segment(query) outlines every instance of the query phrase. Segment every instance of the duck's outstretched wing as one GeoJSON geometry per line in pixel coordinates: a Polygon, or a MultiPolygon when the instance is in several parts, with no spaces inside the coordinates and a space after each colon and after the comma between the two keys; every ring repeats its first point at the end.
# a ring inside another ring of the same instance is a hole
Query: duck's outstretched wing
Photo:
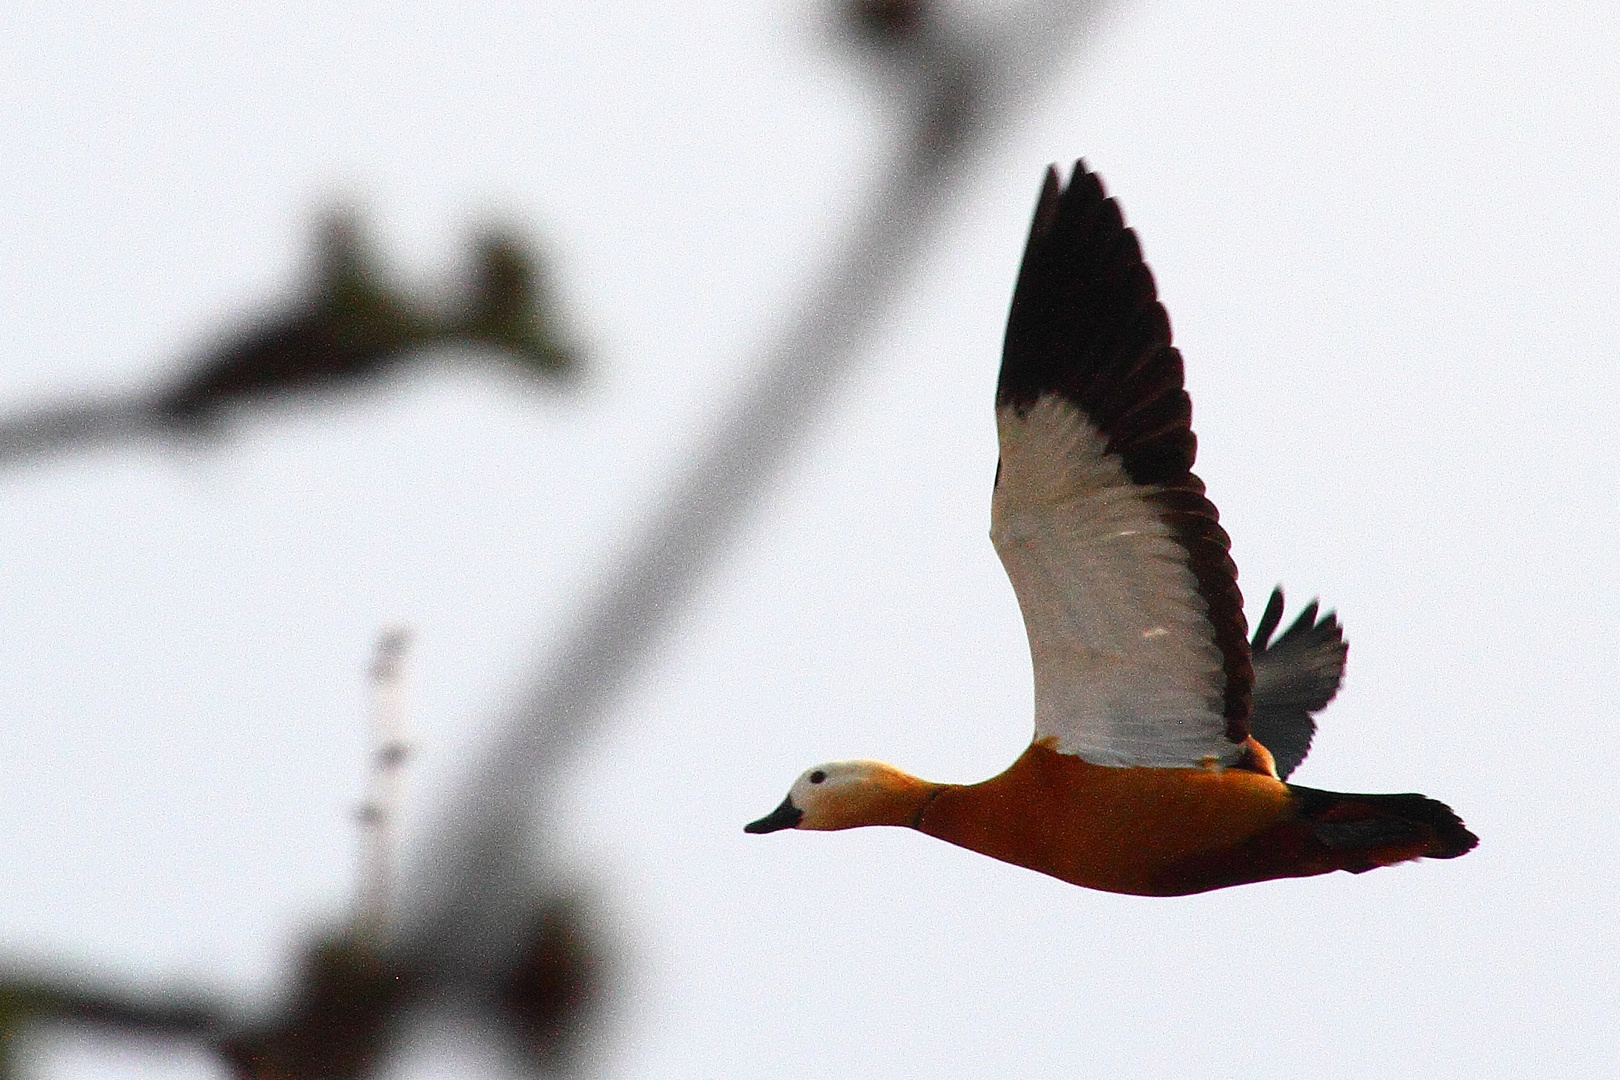
{"type": "Polygon", "coordinates": [[[1254,680],[1250,731],[1272,753],[1279,778],[1286,779],[1308,754],[1315,729],[1313,715],[1333,700],[1342,682],[1348,647],[1334,612],[1318,617],[1318,601],[1309,603],[1286,632],[1274,642],[1270,639],[1280,622],[1285,602],[1281,586],[1274,588],[1251,645],[1254,680]]]}
{"type": "Polygon", "coordinates": [[[1078,162],[1066,189],[1050,169],[1038,204],[1009,316],[996,404],[1001,457],[992,507],[992,540],[1015,588],[1030,641],[1035,679],[1036,737],[1053,739],[1058,750],[1101,764],[1175,767],[1237,761],[1248,733],[1252,672],[1247,632],[1227,536],[1192,467],[1196,450],[1180,355],[1171,345],[1170,326],[1135,238],[1095,175],[1078,162]]]}

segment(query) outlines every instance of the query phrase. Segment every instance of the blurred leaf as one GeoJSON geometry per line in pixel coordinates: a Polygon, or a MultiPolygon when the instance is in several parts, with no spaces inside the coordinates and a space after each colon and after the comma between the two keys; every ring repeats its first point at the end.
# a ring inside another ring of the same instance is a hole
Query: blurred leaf
{"type": "Polygon", "coordinates": [[[480,242],[467,315],[451,337],[458,337],[470,344],[491,346],[505,350],[517,364],[552,375],[568,374],[576,358],[557,341],[546,317],[552,310],[538,262],[515,238],[493,234],[480,242]]]}
{"type": "Polygon", "coordinates": [[[411,999],[419,983],[369,946],[349,938],[320,942],[306,952],[300,982],[285,1014],[271,1024],[232,1035],[220,1043],[220,1051],[237,1077],[247,1080],[316,1080],[351,1080],[369,1075],[380,1062],[397,1011],[411,999]]]}
{"type": "Polygon", "coordinates": [[[605,988],[604,959],[601,943],[591,931],[584,904],[572,898],[552,898],[535,907],[516,967],[497,993],[496,1003],[520,1049],[533,1065],[550,1070],[563,1069],[579,1048],[581,1037],[594,1015],[605,988]]]}

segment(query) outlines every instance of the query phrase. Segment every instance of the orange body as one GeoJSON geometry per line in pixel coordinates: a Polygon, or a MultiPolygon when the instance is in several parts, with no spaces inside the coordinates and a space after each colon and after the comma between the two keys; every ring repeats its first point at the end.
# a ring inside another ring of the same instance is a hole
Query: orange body
{"type": "Polygon", "coordinates": [[[1036,742],[1004,773],[976,785],[939,787],[911,823],[921,831],[954,844],[1082,886],[1112,892],[1145,895],[1179,895],[1279,877],[1309,876],[1339,869],[1358,871],[1435,853],[1432,835],[1390,835],[1377,827],[1385,813],[1359,796],[1327,796],[1312,801],[1269,774],[1247,769],[1124,768],[1095,765],[1036,742]],[[1340,834],[1355,838],[1360,827],[1369,843],[1332,843],[1340,834]]]}

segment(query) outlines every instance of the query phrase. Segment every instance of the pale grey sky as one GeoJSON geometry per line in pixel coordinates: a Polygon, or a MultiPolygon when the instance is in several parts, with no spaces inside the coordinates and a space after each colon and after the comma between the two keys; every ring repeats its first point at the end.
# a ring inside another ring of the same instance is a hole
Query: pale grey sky
{"type": "MultiPolygon", "coordinates": [[[[1607,1077],[1620,1070],[1614,798],[1618,486],[1612,422],[1620,403],[1620,114],[1613,108],[1620,19],[1610,4],[1280,4],[1136,0],[1084,42],[1066,76],[1003,137],[859,371],[554,800],[563,861],[600,885],[630,951],[599,1070],[603,1076],[1607,1077]],[[1337,790],[1420,791],[1454,805],[1482,841],[1467,858],[1155,901],[1091,893],[902,832],[745,837],[802,767],[833,757],[878,757],[935,780],[979,780],[1011,762],[1031,729],[1028,661],[1015,601],[985,535],[995,450],[990,406],[1005,308],[1042,168],[1085,155],[1140,233],[1186,360],[1203,476],[1230,532],[1252,612],[1275,581],[1340,611],[1351,645],[1348,678],[1296,780],[1337,790]]],[[[802,2],[776,5],[365,5],[337,15],[286,3],[244,13],[196,5],[12,4],[1,17],[0,401],[144,380],[207,343],[220,321],[296,280],[316,210],[336,199],[361,203],[403,278],[425,285],[450,277],[469,230],[493,215],[544,240],[594,376],[574,399],[525,392],[513,378],[430,367],[397,388],[332,410],[248,425],[219,453],[95,452],[0,475],[0,836],[0,938],[7,951],[144,981],[194,980],[267,1003],[299,936],[346,914],[364,750],[365,666],[380,626],[410,622],[413,831],[723,404],[855,208],[895,124],[802,2]]],[[[201,1061],[65,1041],[40,1053],[41,1076],[209,1075],[201,1061]]],[[[408,1048],[401,1078],[500,1070],[469,1043],[441,1033],[408,1048]]]]}

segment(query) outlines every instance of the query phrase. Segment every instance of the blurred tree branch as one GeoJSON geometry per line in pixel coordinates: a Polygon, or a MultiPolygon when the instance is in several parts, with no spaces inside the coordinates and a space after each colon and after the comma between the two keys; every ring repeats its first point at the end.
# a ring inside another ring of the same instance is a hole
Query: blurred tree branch
{"type": "Polygon", "coordinates": [[[491,233],[477,240],[473,270],[459,300],[449,306],[425,304],[392,288],[363,242],[355,215],[335,212],[320,229],[317,262],[303,299],[254,325],[184,370],[157,391],[30,408],[0,419],[0,466],[91,445],[153,435],[167,438],[220,434],[231,410],[261,408],[293,398],[312,399],[380,382],[412,359],[436,347],[461,345],[499,350],[508,361],[553,381],[576,374],[576,358],[558,338],[538,259],[514,237],[491,233]]]}
{"type": "Polygon", "coordinates": [[[0,970],[0,1076],[15,1076],[15,1052],[19,1038],[36,1025],[51,1024],[82,1026],[110,1033],[210,1042],[224,1025],[220,1009],[203,994],[144,994],[122,993],[58,975],[48,976],[14,968],[0,970]]]}
{"type": "Polygon", "coordinates": [[[546,784],[602,716],[738,530],[770,479],[850,370],[862,341],[897,295],[977,154],[1046,81],[1098,4],[1033,0],[982,27],[951,21],[922,0],[854,0],[843,7],[843,28],[888,79],[894,103],[910,120],[883,181],[877,185],[840,251],[812,283],[796,310],[763,352],[758,374],[696,454],[643,531],[603,578],[609,583],[580,616],[496,733],[441,815],[416,865],[417,895],[397,947],[410,963],[433,972],[436,983],[476,995],[491,973],[509,969],[537,844],[533,819],[546,784]]]}
{"type": "MultiPolygon", "coordinates": [[[[391,943],[357,931],[310,945],[288,1007],[260,1024],[243,1025],[217,1004],[121,997],[0,972],[0,1075],[9,1075],[6,1053],[30,1023],[67,1022],[195,1040],[213,1048],[242,1078],[359,1078],[373,1071],[408,1006],[453,999],[494,1020],[529,1068],[568,1073],[606,979],[608,950],[592,931],[591,906],[577,889],[535,879],[530,858],[540,846],[534,818],[547,779],[564,766],[739,529],[766,485],[851,368],[865,337],[895,299],[978,154],[1051,73],[1098,4],[1032,0],[984,28],[947,18],[924,0],[845,0],[840,31],[875,67],[891,100],[909,119],[889,167],[836,255],[762,354],[758,374],[606,579],[610,583],[573,626],[441,814],[415,867],[416,892],[391,943]]],[[[316,397],[381,380],[424,349],[450,344],[489,346],[550,379],[574,372],[573,356],[557,340],[536,261],[512,238],[486,237],[459,306],[434,308],[390,289],[360,242],[353,218],[333,217],[323,232],[319,269],[303,301],[213,351],[155,394],[79,402],[19,413],[0,421],[0,466],[97,442],[153,435],[172,437],[219,431],[230,412],[297,397],[316,397]]]]}

